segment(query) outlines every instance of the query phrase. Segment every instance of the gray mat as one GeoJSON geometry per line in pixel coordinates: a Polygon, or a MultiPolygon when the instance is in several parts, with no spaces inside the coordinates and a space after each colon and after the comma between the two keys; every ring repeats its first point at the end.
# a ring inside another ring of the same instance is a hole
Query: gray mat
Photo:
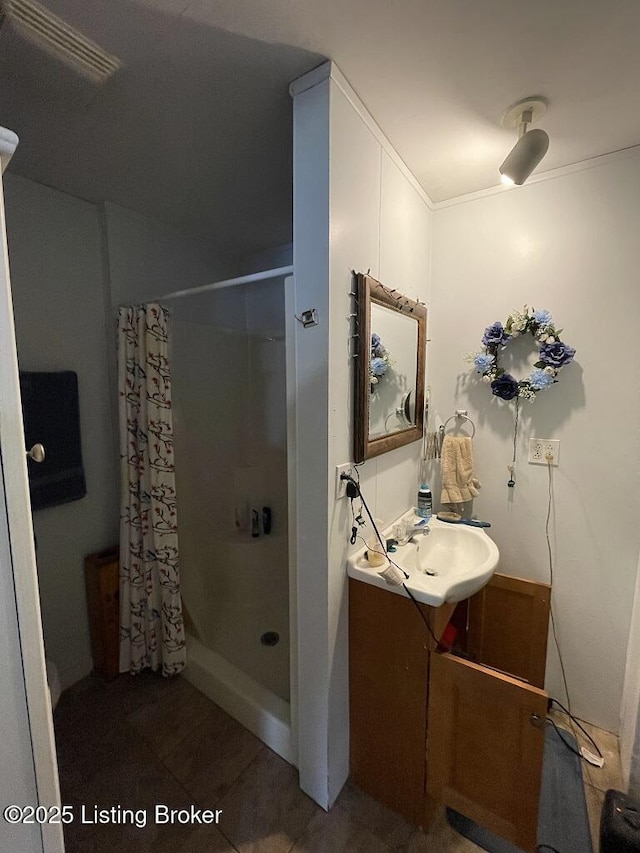
{"type": "MultiPolygon", "coordinates": [[[[593,853],[588,816],[583,784],[581,760],[563,745],[557,732],[550,726],[546,730],[541,794],[537,837],[540,853],[557,850],[561,853],[593,853]]],[[[493,834],[452,809],[447,809],[447,817],[451,826],[463,836],[490,853],[523,853],[509,842],[493,834]]],[[[575,739],[570,733],[563,731],[561,736],[577,750],[575,739]]]]}

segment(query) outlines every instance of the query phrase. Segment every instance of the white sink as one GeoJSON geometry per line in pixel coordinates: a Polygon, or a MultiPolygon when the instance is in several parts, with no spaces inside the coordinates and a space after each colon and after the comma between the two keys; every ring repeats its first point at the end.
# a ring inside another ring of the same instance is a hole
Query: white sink
{"type": "MultiPolygon", "coordinates": [[[[429,522],[430,533],[426,535],[420,533],[415,536],[415,544],[410,542],[389,555],[390,559],[410,576],[404,582],[418,602],[437,607],[447,602],[458,602],[472,595],[488,583],[498,565],[499,553],[497,546],[482,528],[439,521],[435,517],[429,522]]],[[[407,597],[402,585],[391,585],[379,574],[389,567],[389,561],[378,567],[371,567],[365,558],[366,547],[352,554],[347,562],[348,576],[407,597]]],[[[381,532],[384,538],[390,538],[394,523],[381,532]]],[[[413,511],[401,517],[413,517],[413,511]]]]}

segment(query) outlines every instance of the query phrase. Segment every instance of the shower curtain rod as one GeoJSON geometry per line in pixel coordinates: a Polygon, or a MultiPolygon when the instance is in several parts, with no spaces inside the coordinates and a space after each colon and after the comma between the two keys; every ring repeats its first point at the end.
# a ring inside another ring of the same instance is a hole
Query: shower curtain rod
{"type": "Polygon", "coordinates": [[[172,292],[153,299],[145,300],[147,302],[161,302],[165,300],[198,294],[213,290],[221,289],[238,285],[247,284],[291,274],[293,271],[293,265],[267,270],[238,277],[224,280],[204,285],[172,292]]]}

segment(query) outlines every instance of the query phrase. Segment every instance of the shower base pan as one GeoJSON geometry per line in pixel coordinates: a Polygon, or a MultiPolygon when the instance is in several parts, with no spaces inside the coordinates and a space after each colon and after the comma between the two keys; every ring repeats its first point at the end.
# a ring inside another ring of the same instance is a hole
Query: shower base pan
{"type": "Polygon", "coordinates": [[[253,679],[240,669],[190,635],[187,635],[187,666],[183,674],[185,678],[244,726],[287,762],[297,767],[297,756],[290,725],[290,705],[253,679]]]}

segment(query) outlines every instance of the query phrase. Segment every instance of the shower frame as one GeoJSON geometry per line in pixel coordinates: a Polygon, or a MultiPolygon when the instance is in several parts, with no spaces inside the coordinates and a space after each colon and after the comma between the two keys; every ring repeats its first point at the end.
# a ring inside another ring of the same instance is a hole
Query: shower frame
{"type": "MultiPolygon", "coordinates": [[[[286,443],[287,475],[289,611],[289,670],[290,696],[289,704],[275,696],[268,699],[266,707],[260,707],[260,691],[253,693],[247,676],[215,652],[203,646],[198,652],[197,658],[187,665],[186,677],[201,689],[287,761],[298,767],[298,690],[297,591],[296,471],[296,408],[295,295],[293,266],[289,265],[164,294],[148,301],[163,303],[167,301],[233,287],[279,278],[284,278],[285,325],[286,443]],[[206,662],[214,661],[223,674],[236,670],[239,684],[234,684],[240,697],[233,695],[227,684],[213,685],[211,679],[205,678],[206,662]],[[284,712],[284,707],[288,704],[288,716],[284,712]]],[[[263,696],[271,692],[263,689],[263,696]]]]}

